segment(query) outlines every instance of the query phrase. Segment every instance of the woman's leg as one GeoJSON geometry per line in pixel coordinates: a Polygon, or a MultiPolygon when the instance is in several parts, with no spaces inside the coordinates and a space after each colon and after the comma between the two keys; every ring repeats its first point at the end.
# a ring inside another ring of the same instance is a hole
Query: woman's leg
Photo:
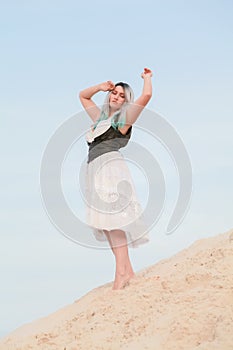
{"type": "Polygon", "coordinates": [[[109,231],[105,230],[103,230],[108,240],[113,253],[115,256],[115,251],[113,246],[112,245],[111,239],[109,233],[109,231]]]}
{"type": "Polygon", "coordinates": [[[129,257],[127,241],[127,239],[124,231],[120,230],[114,230],[108,231],[104,230],[105,233],[109,241],[112,250],[114,255],[115,255],[116,265],[115,279],[114,282],[113,289],[122,289],[127,283],[134,275],[134,273],[129,257]]]}

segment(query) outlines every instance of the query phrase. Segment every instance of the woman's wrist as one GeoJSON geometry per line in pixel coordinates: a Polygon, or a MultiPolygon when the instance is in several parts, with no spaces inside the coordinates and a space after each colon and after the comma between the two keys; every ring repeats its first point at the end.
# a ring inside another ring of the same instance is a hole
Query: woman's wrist
{"type": "Polygon", "coordinates": [[[145,77],[144,80],[143,89],[143,93],[144,95],[148,95],[152,96],[152,82],[151,77],[145,77]]]}
{"type": "Polygon", "coordinates": [[[146,80],[151,80],[152,77],[150,76],[144,76],[143,79],[146,80]]]}
{"type": "Polygon", "coordinates": [[[103,83],[100,83],[96,85],[97,92],[104,91],[103,87],[103,83]]]}

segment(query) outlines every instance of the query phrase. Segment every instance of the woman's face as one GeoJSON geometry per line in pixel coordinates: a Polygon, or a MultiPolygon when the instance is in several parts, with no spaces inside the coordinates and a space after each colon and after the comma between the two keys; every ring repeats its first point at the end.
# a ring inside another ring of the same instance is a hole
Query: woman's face
{"type": "Polygon", "coordinates": [[[124,103],[125,101],[125,95],[124,90],[122,86],[119,85],[115,87],[114,90],[111,91],[110,95],[109,104],[111,109],[114,110],[119,110],[124,103]]]}

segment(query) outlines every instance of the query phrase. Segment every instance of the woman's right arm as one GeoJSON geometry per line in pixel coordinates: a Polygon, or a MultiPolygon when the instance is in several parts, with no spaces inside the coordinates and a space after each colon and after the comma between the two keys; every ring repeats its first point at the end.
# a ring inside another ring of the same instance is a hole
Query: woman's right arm
{"type": "Polygon", "coordinates": [[[94,103],[92,99],[91,99],[93,95],[100,91],[108,91],[113,90],[115,85],[112,81],[106,81],[108,82],[101,83],[97,85],[93,86],[81,91],[79,94],[79,96],[81,103],[88,114],[94,122],[99,118],[100,110],[100,108],[94,103]]]}

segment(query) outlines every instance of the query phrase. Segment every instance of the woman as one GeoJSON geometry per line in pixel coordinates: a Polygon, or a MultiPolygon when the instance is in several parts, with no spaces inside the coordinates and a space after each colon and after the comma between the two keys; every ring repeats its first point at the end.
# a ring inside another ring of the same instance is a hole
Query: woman
{"type": "Polygon", "coordinates": [[[79,95],[81,103],[94,123],[89,131],[86,135],[86,139],[89,147],[86,178],[87,214],[87,220],[95,235],[98,240],[108,240],[116,260],[116,264],[115,279],[113,285],[113,289],[122,289],[134,275],[128,252],[128,246],[135,247],[148,241],[148,236],[145,235],[145,228],[144,223],[141,218],[141,208],[137,198],[133,182],[131,178],[130,173],[123,156],[119,150],[127,144],[131,135],[132,127],[143,109],[149,101],[152,95],[152,83],[151,81],[152,73],[150,69],[144,67],[144,71],[141,75],[144,81],[142,93],[140,97],[133,103],[133,92],[131,88],[128,84],[120,82],[115,84],[111,81],[104,82],[81,91],[79,95]],[[101,109],[92,101],[92,96],[100,91],[108,92],[104,104],[101,109]]]}

